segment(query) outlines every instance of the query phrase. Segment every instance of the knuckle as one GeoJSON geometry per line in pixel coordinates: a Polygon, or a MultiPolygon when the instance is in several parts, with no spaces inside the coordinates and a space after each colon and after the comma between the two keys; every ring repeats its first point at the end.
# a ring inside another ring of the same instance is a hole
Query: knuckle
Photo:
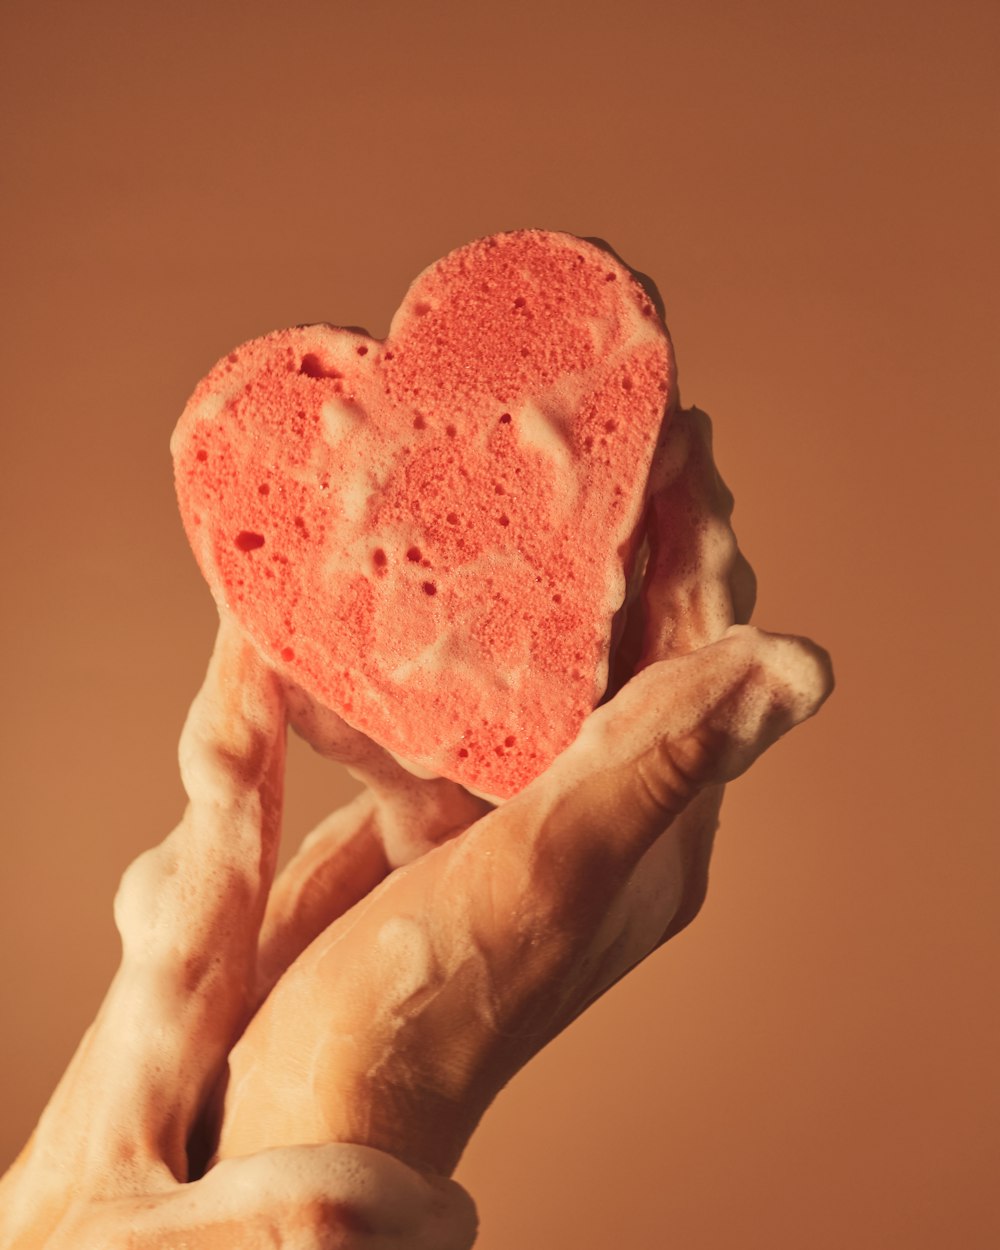
{"type": "Polygon", "coordinates": [[[184,788],[192,800],[207,801],[230,807],[243,795],[252,790],[259,784],[266,767],[266,751],[259,740],[243,744],[243,749],[237,749],[210,739],[197,739],[187,743],[187,749],[181,752],[181,769],[184,788]]]}
{"type": "Polygon", "coordinates": [[[700,729],[680,739],[663,738],[636,763],[636,778],[641,796],[653,815],[665,820],[671,820],[689,803],[709,778],[714,751],[714,736],[705,730],[700,729]]]}
{"type": "Polygon", "coordinates": [[[641,805],[654,819],[661,821],[670,819],[682,808],[683,802],[669,774],[658,757],[660,753],[656,749],[637,760],[635,775],[641,805]]]}
{"type": "Polygon", "coordinates": [[[282,1211],[279,1230],[275,1230],[280,1238],[279,1244],[286,1250],[336,1250],[347,1245],[368,1245],[370,1237],[378,1231],[357,1203],[325,1196],[316,1196],[302,1200],[297,1199],[292,1206],[282,1211]]]}
{"type": "Polygon", "coordinates": [[[148,931],[159,913],[165,884],[177,869],[165,843],[141,853],[127,868],[122,875],[113,903],[114,921],[124,944],[129,947],[137,943],[139,933],[148,931]]]}

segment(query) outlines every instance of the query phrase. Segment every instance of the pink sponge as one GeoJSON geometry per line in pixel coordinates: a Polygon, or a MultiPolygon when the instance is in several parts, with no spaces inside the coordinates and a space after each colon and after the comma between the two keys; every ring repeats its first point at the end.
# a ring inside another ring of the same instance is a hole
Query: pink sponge
{"type": "Polygon", "coordinates": [[[172,445],[181,515],[194,552],[217,601],[231,612],[277,670],[410,764],[502,799],[520,790],[569,744],[605,690],[613,620],[625,594],[654,448],[674,399],[674,370],[666,331],[646,292],[609,252],[571,235],[530,230],[492,236],[461,248],[425,270],[411,286],[384,342],[323,324],[276,332],[234,350],[200,383],[177,426],[172,445]]]}

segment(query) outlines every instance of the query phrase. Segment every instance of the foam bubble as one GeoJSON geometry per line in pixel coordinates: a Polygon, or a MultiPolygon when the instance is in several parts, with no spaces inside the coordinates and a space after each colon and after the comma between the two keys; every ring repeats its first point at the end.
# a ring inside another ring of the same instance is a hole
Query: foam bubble
{"type": "Polygon", "coordinates": [[[327,440],[334,447],[353,438],[364,424],[362,411],[354,404],[345,402],[338,397],[326,400],[322,404],[320,410],[323,427],[327,440]]]}

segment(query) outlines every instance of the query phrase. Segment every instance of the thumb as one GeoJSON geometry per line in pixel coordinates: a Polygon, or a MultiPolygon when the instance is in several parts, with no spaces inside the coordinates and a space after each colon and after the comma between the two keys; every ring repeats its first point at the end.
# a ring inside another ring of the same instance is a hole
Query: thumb
{"type": "Polygon", "coordinates": [[[617,810],[616,826],[626,826],[639,838],[656,837],[701,789],[737,778],[784,733],[815,714],[834,687],[829,654],[807,639],[767,633],[749,626],[732,626],[719,641],[687,655],[652,664],[634,677],[613,700],[591,715],[579,736],[548,774],[562,773],[560,789],[572,787],[582,799],[604,808],[606,798],[617,810]]]}

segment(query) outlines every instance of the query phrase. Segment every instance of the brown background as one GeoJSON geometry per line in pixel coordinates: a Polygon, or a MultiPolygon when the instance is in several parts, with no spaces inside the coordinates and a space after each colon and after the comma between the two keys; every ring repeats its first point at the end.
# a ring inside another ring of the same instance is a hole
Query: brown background
{"type": "MultiPolygon", "coordinates": [[[[996,290],[998,14],[990,0],[840,2],[508,4],[23,3],[4,4],[3,639],[2,1166],[24,1139],[97,1003],[117,959],[109,902],[125,863],[168,831],[181,807],[174,743],[213,639],[213,610],[176,518],[166,440],[191,388],[217,357],[251,335],[314,319],[361,324],[381,334],[412,276],[450,248],[495,230],[531,224],[603,237],[660,283],[679,357],[683,395],[714,415],[719,462],[737,497],[736,528],[760,575],[759,624],[813,635],[835,653],[840,689],[819,718],[777,749],[728,795],[710,900],[697,924],[620,986],[514,1082],[487,1117],[458,1174],[481,1205],[483,1250],[909,1248],[999,1245],[996,966],[996,562],[989,533],[996,459],[996,290]]],[[[352,785],[295,750],[287,828],[298,835],[352,785]]]]}

